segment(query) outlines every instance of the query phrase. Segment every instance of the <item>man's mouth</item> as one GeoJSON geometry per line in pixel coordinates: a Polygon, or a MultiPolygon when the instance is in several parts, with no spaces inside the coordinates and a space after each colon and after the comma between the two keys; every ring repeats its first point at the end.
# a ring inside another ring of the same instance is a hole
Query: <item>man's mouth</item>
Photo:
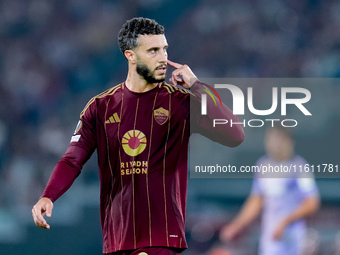
{"type": "Polygon", "coordinates": [[[164,74],[166,72],[167,68],[167,66],[165,65],[161,66],[160,66],[156,68],[156,72],[159,74],[164,74]]]}

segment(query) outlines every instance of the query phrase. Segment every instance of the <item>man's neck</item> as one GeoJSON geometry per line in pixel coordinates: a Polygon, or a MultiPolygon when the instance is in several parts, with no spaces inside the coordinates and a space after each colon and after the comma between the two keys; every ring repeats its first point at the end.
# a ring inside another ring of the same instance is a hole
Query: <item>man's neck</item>
{"type": "Polygon", "coordinates": [[[151,90],[156,87],[158,83],[149,83],[138,74],[136,73],[130,73],[130,71],[125,82],[125,84],[130,91],[138,93],[142,93],[151,90]]]}
{"type": "Polygon", "coordinates": [[[273,158],[277,161],[287,161],[292,159],[294,155],[294,151],[290,151],[288,152],[279,154],[281,155],[272,156],[272,158],[273,158]]]}

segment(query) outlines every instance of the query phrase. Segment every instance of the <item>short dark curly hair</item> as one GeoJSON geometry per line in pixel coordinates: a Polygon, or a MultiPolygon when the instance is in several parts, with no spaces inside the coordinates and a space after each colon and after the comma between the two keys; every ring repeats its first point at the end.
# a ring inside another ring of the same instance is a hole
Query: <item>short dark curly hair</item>
{"type": "Polygon", "coordinates": [[[137,17],[139,18],[134,18],[129,20],[124,24],[119,32],[118,37],[119,46],[123,54],[126,50],[130,50],[135,48],[138,44],[138,36],[141,35],[155,35],[164,34],[164,27],[156,22],[155,20],[147,18],[137,17]]]}

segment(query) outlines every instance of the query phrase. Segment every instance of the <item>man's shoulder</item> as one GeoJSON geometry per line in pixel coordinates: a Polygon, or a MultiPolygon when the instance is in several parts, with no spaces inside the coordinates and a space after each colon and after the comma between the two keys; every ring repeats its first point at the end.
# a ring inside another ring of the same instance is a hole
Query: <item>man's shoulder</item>
{"type": "Polygon", "coordinates": [[[164,81],[161,85],[161,90],[164,94],[169,95],[167,94],[173,95],[177,97],[187,97],[191,94],[190,90],[189,90],[182,88],[177,87],[173,85],[169,84],[165,82],[164,81]]]}
{"type": "Polygon", "coordinates": [[[102,100],[107,98],[111,96],[119,93],[123,87],[123,83],[121,83],[119,84],[114,86],[95,96],[90,100],[102,100]]]}
{"type": "Polygon", "coordinates": [[[92,107],[97,104],[101,104],[102,102],[106,102],[109,97],[116,95],[121,92],[121,91],[123,84],[124,83],[121,83],[117,85],[112,87],[97,95],[91,98],[87,104],[84,108],[80,115],[81,118],[89,108],[92,107]]]}
{"type": "Polygon", "coordinates": [[[302,165],[307,164],[307,160],[301,156],[296,154],[291,158],[291,163],[296,164],[300,164],[302,165]]]}
{"type": "Polygon", "coordinates": [[[255,164],[258,165],[262,165],[260,164],[264,165],[269,163],[270,162],[270,158],[269,156],[265,154],[265,155],[262,156],[257,160],[255,164]]]}

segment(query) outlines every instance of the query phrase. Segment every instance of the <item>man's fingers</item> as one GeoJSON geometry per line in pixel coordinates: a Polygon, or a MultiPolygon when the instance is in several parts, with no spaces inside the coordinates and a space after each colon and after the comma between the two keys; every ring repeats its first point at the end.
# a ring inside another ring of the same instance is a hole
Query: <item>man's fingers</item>
{"type": "Polygon", "coordinates": [[[176,63],[169,60],[167,61],[168,65],[169,65],[175,68],[177,68],[172,72],[172,76],[170,81],[176,86],[179,85],[183,86],[185,88],[189,89],[194,82],[195,80],[196,82],[197,78],[192,71],[189,66],[176,63]]]}
{"type": "Polygon", "coordinates": [[[40,227],[44,228],[47,224],[45,220],[41,214],[42,213],[37,212],[37,208],[33,208],[32,213],[35,224],[39,227],[40,227]]]}
{"type": "Polygon", "coordinates": [[[48,224],[46,223],[48,222],[46,222],[43,228],[50,229],[50,225],[48,224]]]}
{"type": "Polygon", "coordinates": [[[175,77],[173,73],[172,74],[172,78],[171,76],[170,80],[175,86],[177,86],[177,82],[175,77]]]}
{"type": "Polygon", "coordinates": [[[47,217],[51,217],[52,216],[52,212],[53,206],[52,204],[47,204],[45,205],[46,209],[46,215],[47,217]]]}
{"type": "Polygon", "coordinates": [[[178,69],[176,69],[176,70],[172,72],[172,77],[170,81],[176,86],[179,85],[183,85],[181,84],[185,81],[184,80],[182,73],[183,73],[182,70],[178,69]]]}
{"type": "Polygon", "coordinates": [[[44,215],[46,214],[49,217],[51,217],[52,213],[53,204],[51,203],[52,204],[47,203],[47,204],[40,205],[42,204],[37,204],[33,207],[32,211],[32,215],[35,223],[38,227],[49,229],[50,229],[50,225],[48,224],[47,223],[43,216],[44,215]]]}
{"type": "Polygon", "coordinates": [[[32,210],[32,215],[35,223],[38,227],[38,220],[34,211],[34,207],[32,210]]]}
{"type": "Polygon", "coordinates": [[[43,228],[50,229],[50,226],[42,216],[40,219],[39,215],[37,215],[35,222],[37,226],[43,228]]]}
{"type": "Polygon", "coordinates": [[[181,67],[182,67],[182,65],[171,61],[169,60],[167,60],[168,65],[169,65],[177,69],[181,67]]]}
{"type": "Polygon", "coordinates": [[[173,73],[171,80],[172,78],[172,82],[175,86],[180,85],[183,83],[183,78],[181,76],[174,74],[173,73]]]}

